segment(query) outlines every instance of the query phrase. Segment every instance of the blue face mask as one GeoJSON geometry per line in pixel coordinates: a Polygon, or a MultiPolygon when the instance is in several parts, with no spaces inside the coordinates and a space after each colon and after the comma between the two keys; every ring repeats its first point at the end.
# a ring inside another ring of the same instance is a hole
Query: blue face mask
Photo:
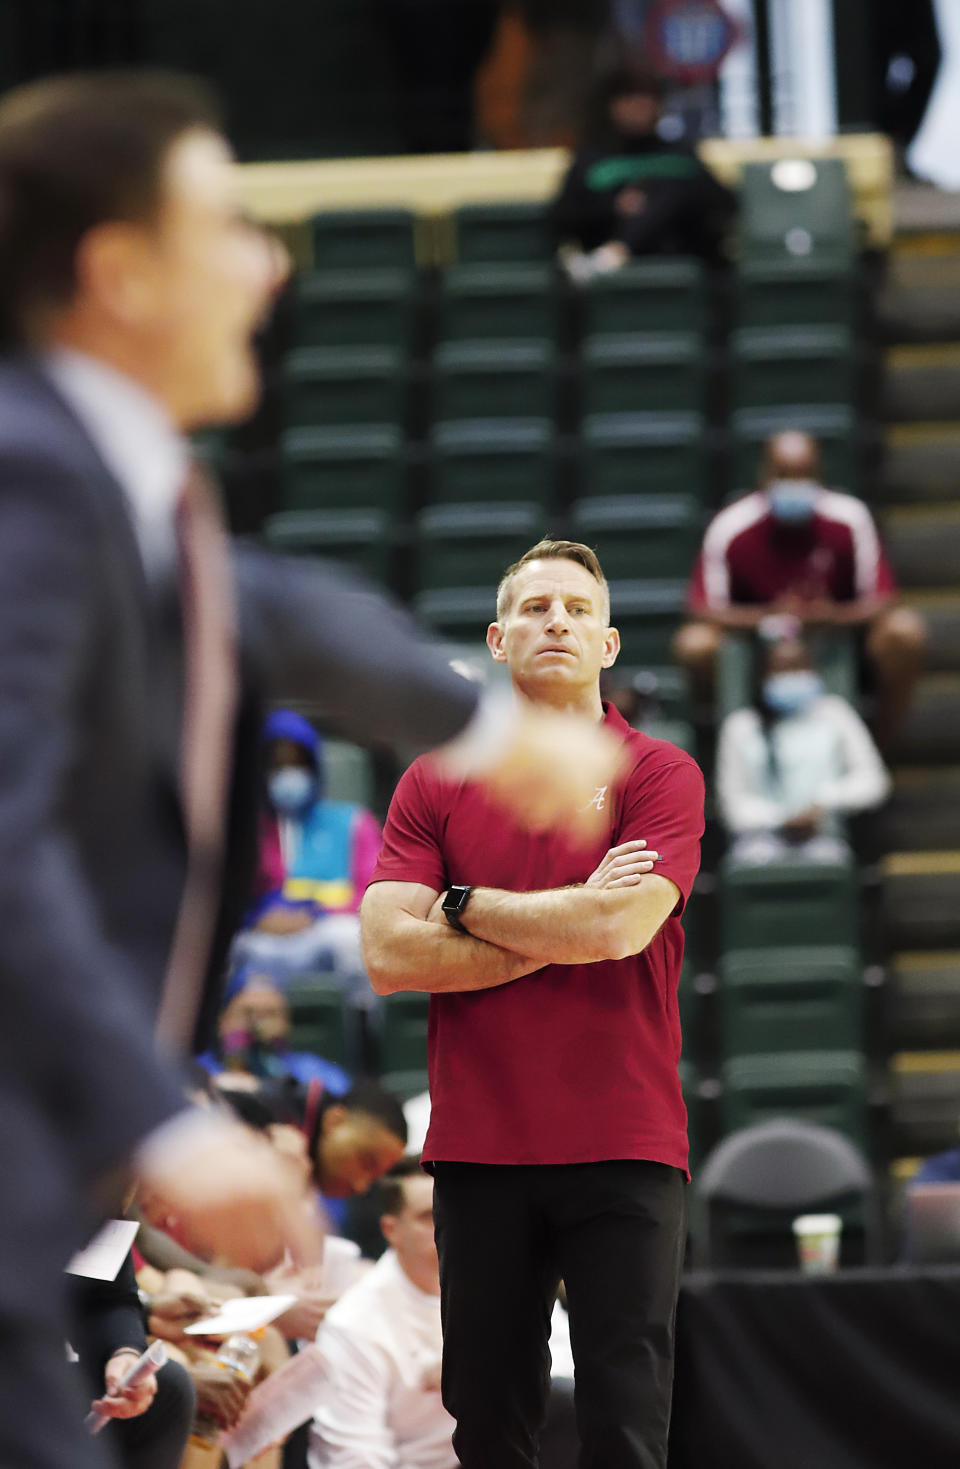
{"type": "Polygon", "coordinates": [[[773,481],[766,487],[770,509],[775,518],[785,524],[797,525],[809,522],[814,515],[821,488],[817,481],[802,479],[782,479],[773,481]]]}
{"type": "Polygon", "coordinates": [[[281,814],[290,815],[299,813],[316,799],[317,791],[317,782],[315,776],[302,767],[286,766],[270,773],[267,784],[269,799],[274,808],[281,814]]]}
{"type": "Polygon", "coordinates": [[[788,715],[800,712],[823,693],[822,678],[812,670],[797,670],[772,674],[763,683],[763,700],[769,709],[780,715],[788,715]]]}

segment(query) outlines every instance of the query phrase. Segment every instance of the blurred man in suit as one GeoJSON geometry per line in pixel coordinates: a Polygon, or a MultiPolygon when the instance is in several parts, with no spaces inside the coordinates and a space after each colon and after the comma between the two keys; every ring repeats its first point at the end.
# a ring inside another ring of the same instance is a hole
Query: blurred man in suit
{"type": "Polygon", "coordinates": [[[251,339],[279,284],[277,253],[239,211],[235,168],[209,99],[197,86],[164,76],[108,74],[44,82],[8,95],[0,106],[0,671],[0,976],[6,1021],[0,1041],[0,1170],[6,1193],[0,1224],[0,1464],[83,1468],[101,1461],[93,1443],[74,1442],[77,1409],[65,1371],[63,1265],[91,1227],[90,1196],[108,1174],[133,1167],[177,1216],[195,1248],[262,1268],[287,1246],[302,1257],[317,1246],[291,1177],[268,1147],[216,1114],[185,1111],[176,1066],[155,1051],[154,1029],[170,1054],[188,1050],[217,1006],[215,975],[255,853],[258,742],[263,701],[312,699],[350,736],[446,746],[448,762],[481,775],[535,823],[577,811],[613,760],[608,747],[492,704],[421,645],[400,614],[336,572],[229,548],[210,488],[191,470],[184,434],[201,423],[239,420],[253,408],[259,390],[251,339]]]}

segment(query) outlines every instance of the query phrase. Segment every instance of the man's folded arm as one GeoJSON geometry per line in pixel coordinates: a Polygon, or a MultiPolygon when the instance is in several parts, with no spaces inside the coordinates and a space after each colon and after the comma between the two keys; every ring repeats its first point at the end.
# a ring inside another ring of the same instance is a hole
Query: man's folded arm
{"type": "Polygon", "coordinates": [[[526,957],[505,947],[457,932],[445,922],[429,921],[439,895],[436,890],[418,883],[379,881],[368,887],[361,908],[361,927],[365,967],[374,990],[381,995],[406,990],[435,993],[476,991],[496,987],[539,969],[544,961],[526,957]]]}
{"type": "Polygon", "coordinates": [[[462,919],[470,934],[542,964],[585,964],[628,957],[644,950],[676,907],[681,895],[676,883],[659,874],[651,873],[641,877],[636,886],[611,891],[585,886],[520,894],[481,887],[473,891],[462,919]]]}

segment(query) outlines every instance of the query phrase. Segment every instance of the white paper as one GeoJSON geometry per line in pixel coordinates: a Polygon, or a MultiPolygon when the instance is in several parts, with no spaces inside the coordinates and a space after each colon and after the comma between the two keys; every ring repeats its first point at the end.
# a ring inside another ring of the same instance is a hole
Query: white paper
{"type": "Polygon", "coordinates": [[[138,1221],[122,1220],[108,1220],[85,1248],[75,1254],[66,1267],[67,1273],[95,1280],[114,1281],[131,1247],[140,1227],[138,1221]]]}
{"type": "Polygon", "coordinates": [[[202,1319],[185,1327],[183,1333],[214,1337],[226,1337],[236,1332],[255,1331],[269,1324],[296,1303],[297,1296],[290,1294],[234,1298],[225,1302],[216,1315],[202,1319]]]}
{"type": "Polygon", "coordinates": [[[326,1362],[320,1346],[310,1345],[299,1352],[280,1369],[264,1380],[251,1394],[242,1418],[230,1431],[221,1435],[220,1444],[226,1453],[230,1469],[238,1469],[269,1446],[281,1440],[314,1414],[327,1373],[326,1362]]]}

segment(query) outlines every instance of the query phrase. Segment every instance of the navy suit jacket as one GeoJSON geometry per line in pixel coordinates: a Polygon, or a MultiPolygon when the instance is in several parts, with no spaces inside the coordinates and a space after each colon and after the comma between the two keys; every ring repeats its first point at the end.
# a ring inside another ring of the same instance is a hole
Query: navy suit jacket
{"type": "MultiPolygon", "coordinates": [[[[9,1189],[40,1190],[8,1244],[39,1250],[43,1209],[124,1159],[140,1139],[183,1106],[179,1075],[155,1053],[152,1032],[185,875],[185,840],[177,783],[182,655],[176,588],[156,589],[146,580],[125,497],[79,422],[42,373],[27,359],[0,362],[0,1118],[0,1175],[9,1189]]],[[[272,557],[258,548],[238,546],[234,557],[242,643],[242,697],[235,739],[228,864],[219,932],[221,952],[245,895],[244,872],[255,851],[260,711],[265,700],[312,701],[349,737],[433,746],[460,732],[476,709],[477,689],[450,671],[401,613],[364,586],[326,565],[272,557]]],[[[216,1011],[216,986],[207,983],[204,1014],[216,1011]]]]}

